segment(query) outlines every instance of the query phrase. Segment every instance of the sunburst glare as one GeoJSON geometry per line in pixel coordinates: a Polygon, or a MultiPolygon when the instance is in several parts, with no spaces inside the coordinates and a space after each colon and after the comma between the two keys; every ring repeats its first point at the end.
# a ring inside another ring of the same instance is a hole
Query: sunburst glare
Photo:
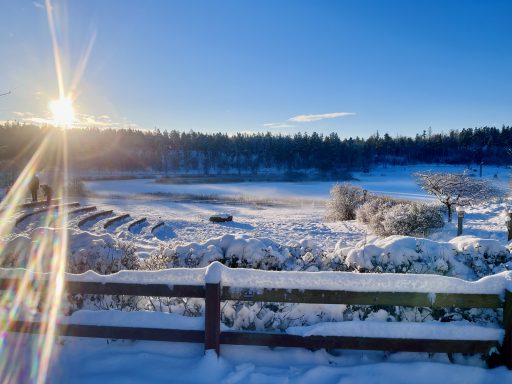
{"type": "Polygon", "coordinates": [[[55,125],[64,127],[68,127],[72,125],[75,119],[75,114],[73,104],[71,98],[61,98],[59,99],[50,101],[49,108],[52,114],[52,120],[55,125]]]}
{"type": "MultiPolygon", "coordinates": [[[[22,171],[5,198],[0,204],[0,263],[3,268],[21,264],[26,268],[13,271],[12,279],[4,280],[5,287],[0,296],[0,383],[43,383],[47,381],[47,374],[59,351],[55,349],[55,340],[59,332],[59,318],[64,290],[64,275],[68,250],[68,219],[65,209],[67,177],[67,133],[65,129],[47,129],[45,136],[22,171]],[[45,213],[38,222],[38,227],[32,229],[27,237],[21,236],[15,249],[6,249],[7,240],[19,231],[16,214],[26,202],[27,192],[31,182],[40,172],[44,172],[46,187],[50,186],[57,205],[48,197],[45,213]],[[33,336],[23,336],[25,332],[37,334],[33,336]],[[21,330],[21,334],[11,333],[21,330]]],[[[65,89],[62,60],[53,8],[50,0],[44,0],[52,42],[59,95],[56,99],[49,102],[48,108],[52,116],[51,123],[62,128],[71,127],[75,121],[75,114],[72,95],[77,94],[74,89],[65,89]]],[[[73,83],[75,89],[78,84],[94,40],[92,39],[85,55],[78,67],[78,72],[73,83]]],[[[4,275],[9,270],[3,270],[4,275]]]]}

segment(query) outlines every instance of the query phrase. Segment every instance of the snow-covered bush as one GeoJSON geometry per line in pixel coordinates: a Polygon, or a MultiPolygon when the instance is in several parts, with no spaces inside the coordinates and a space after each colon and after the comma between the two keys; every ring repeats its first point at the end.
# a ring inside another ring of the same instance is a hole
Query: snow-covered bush
{"type": "Polygon", "coordinates": [[[419,273],[431,273],[458,277],[469,280],[473,280],[490,274],[512,269],[512,256],[509,250],[502,245],[497,240],[487,239],[482,239],[471,236],[465,236],[457,237],[448,242],[442,242],[406,236],[390,236],[385,238],[379,238],[370,244],[361,242],[351,249],[341,248],[336,248],[333,253],[342,259],[348,270],[355,270],[361,272],[419,273]]]}
{"type": "Polygon", "coordinates": [[[356,210],[363,202],[364,196],[363,189],[359,187],[346,183],[335,184],[330,192],[330,199],[327,204],[327,219],[334,221],[352,220],[356,218],[356,210]]]}
{"type": "Polygon", "coordinates": [[[29,260],[30,252],[32,244],[32,240],[28,236],[24,235],[20,235],[13,238],[9,240],[4,241],[0,240],[0,251],[1,249],[0,267],[5,268],[25,268],[29,260]]]}
{"type": "MultiPolygon", "coordinates": [[[[89,270],[92,270],[100,274],[109,274],[118,272],[122,270],[136,270],[140,268],[140,261],[135,252],[135,247],[131,243],[119,240],[113,237],[109,234],[97,235],[87,232],[79,232],[71,234],[70,239],[71,248],[67,266],[67,271],[73,273],[82,273],[89,270]]],[[[78,309],[121,309],[136,310],[139,306],[140,298],[135,296],[121,295],[87,295],[77,294],[75,295],[68,295],[68,305],[67,312],[70,313],[78,309]]]]}
{"type": "Polygon", "coordinates": [[[371,195],[365,203],[357,209],[356,214],[357,221],[367,225],[372,231],[374,233],[378,235],[384,235],[386,232],[383,225],[384,217],[389,209],[400,203],[400,201],[389,197],[371,195]]]}
{"type": "Polygon", "coordinates": [[[248,235],[226,235],[211,239],[203,243],[194,243],[174,245],[168,248],[161,247],[153,252],[151,256],[141,262],[141,268],[152,270],[167,268],[184,267],[193,268],[206,266],[214,261],[218,261],[232,268],[249,268],[267,270],[306,270],[310,271],[329,270],[342,270],[342,264],[340,258],[328,256],[327,252],[310,240],[304,239],[298,242],[291,242],[285,245],[279,244],[267,238],[254,238],[248,235]]]}
{"type": "Polygon", "coordinates": [[[109,234],[97,235],[87,232],[79,232],[71,235],[70,242],[71,245],[70,256],[68,260],[67,271],[73,273],[82,273],[89,270],[92,270],[100,274],[109,274],[117,272],[121,270],[132,270],[139,269],[139,259],[136,254],[134,245],[128,242],[119,240],[109,234]]]}
{"type": "Polygon", "coordinates": [[[443,228],[444,224],[440,208],[434,205],[395,199],[389,197],[370,195],[367,202],[357,209],[356,216],[357,220],[362,223],[367,225],[374,234],[383,236],[398,235],[415,235],[424,236],[428,234],[433,230],[443,228]]]}
{"type": "Polygon", "coordinates": [[[422,203],[399,203],[385,211],[384,217],[382,224],[385,235],[413,235],[426,236],[434,230],[444,227],[444,221],[439,209],[435,206],[422,203]]]}

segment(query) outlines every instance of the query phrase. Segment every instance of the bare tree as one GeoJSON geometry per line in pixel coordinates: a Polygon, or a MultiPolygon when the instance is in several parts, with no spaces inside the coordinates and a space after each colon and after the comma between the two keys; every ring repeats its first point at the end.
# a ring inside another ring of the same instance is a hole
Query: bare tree
{"type": "Polygon", "coordinates": [[[452,210],[453,206],[466,206],[501,196],[503,192],[496,187],[488,180],[478,178],[474,178],[465,173],[460,174],[446,173],[434,173],[430,171],[426,172],[419,172],[412,174],[417,178],[417,182],[420,187],[429,194],[436,196],[439,201],[447,207],[448,213],[448,221],[452,222],[452,210]]]}

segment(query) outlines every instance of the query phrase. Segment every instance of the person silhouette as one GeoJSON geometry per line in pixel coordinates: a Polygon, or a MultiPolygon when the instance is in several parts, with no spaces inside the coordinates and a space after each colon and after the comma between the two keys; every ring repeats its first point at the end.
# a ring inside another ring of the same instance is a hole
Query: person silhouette
{"type": "Polygon", "coordinates": [[[35,173],[29,184],[29,188],[32,196],[32,202],[37,202],[37,197],[39,186],[39,179],[37,175],[35,173]]]}

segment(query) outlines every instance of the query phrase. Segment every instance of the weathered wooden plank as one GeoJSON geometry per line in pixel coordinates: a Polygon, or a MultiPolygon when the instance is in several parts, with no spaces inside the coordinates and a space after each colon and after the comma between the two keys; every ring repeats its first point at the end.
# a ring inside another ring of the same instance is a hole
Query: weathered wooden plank
{"type": "Polygon", "coordinates": [[[221,292],[220,283],[207,283],[205,286],[205,337],[204,342],[206,350],[214,349],[218,355],[220,351],[220,323],[221,319],[220,300],[221,292]]]}
{"type": "Polygon", "coordinates": [[[80,203],[76,202],[72,203],[68,203],[60,205],[53,205],[25,214],[17,219],[16,221],[16,225],[20,224],[23,221],[32,216],[47,212],[53,209],[58,209],[62,207],[73,208],[71,207],[76,207],[80,206],[80,203]]]}
{"type": "Polygon", "coordinates": [[[344,291],[310,290],[288,289],[264,289],[234,288],[226,286],[222,289],[222,300],[260,301],[270,302],[310,303],[339,304],[384,305],[426,307],[486,308],[497,308],[502,307],[502,303],[498,295],[488,294],[463,294],[441,293],[434,294],[407,292],[366,292],[344,291]]]}
{"type": "MultiPolygon", "coordinates": [[[[43,206],[47,203],[46,199],[44,200],[40,200],[36,202],[31,202],[18,205],[17,208],[21,209],[26,208],[31,208],[39,206],[43,206]]],[[[51,202],[51,204],[56,204],[62,199],[52,199],[51,202]]]]}
{"type": "MultiPolygon", "coordinates": [[[[81,282],[71,281],[65,281],[65,292],[72,294],[93,294],[116,295],[144,296],[167,297],[184,297],[205,298],[205,286],[183,285],[151,284],[115,283],[81,282]]],[[[21,279],[0,279],[0,290],[5,290],[19,286],[21,279]]],[[[42,279],[30,280],[30,286],[39,289],[45,289],[48,284],[48,280],[42,279]]]]}
{"type": "Polygon", "coordinates": [[[505,302],[503,312],[503,324],[505,331],[505,335],[502,347],[504,361],[506,365],[510,369],[512,369],[512,292],[506,289],[505,294],[505,302]]]}
{"type": "Polygon", "coordinates": [[[142,218],[131,222],[128,226],[128,231],[131,231],[133,227],[137,225],[147,221],[147,218],[142,218]]]}
{"type": "MultiPolygon", "coordinates": [[[[162,341],[187,342],[202,343],[204,340],[204,332],[200,330],[189,330],[130,327],[102,326],[73,324],[69,325],[61,324],[57,324],[57,334],[64,336],[89,337],[96,338],[121,339],[162,341]]],[[[32,322],[14,321],[9,323],[8,332],[27,333],[41,333],[46,327],[42,327],[40,322],[32,322]]]]}
{"type": "Polygon", "coordinates": [[[290,347],[313,348],[368,350],[395,351],[442,353],[487,353],[494,347],[499,345],[498,341],[488,340],[446,340],[412,339],[375,338],[357,337],[333,336],[312,336],[304,337],[280,333],[233,332],[221,332],[220,339],[221,344],[244,345],[254,345],[276,347],[290,347]]]}
{"type": "Polygon", "coordinates": [[[85,207],[76,209],[69,212],[69,214],[74,214],[85,213],[93,211],[94,211],[98,208],[95,206],[88,206],[90,207],[85,207]]]}
{"type": "Polygon", "coordinates": [[[158,223],[151,228],[151,233],[152,233],[157,229],[164,225],[165,223],[162,221],[158,223]]]}
{"type": "Polygon", "coordinates": [[[94,220],[99,217],[111,215],[113,212],[113,210],[104,210],[88,216],[84,218],[78,222],[78,227],[80,227],[84,225],[86,223],[90,221],[94,220]]]}
{"type": "Polygon", "coordinates": [[[105,229],[113,224],[118,221],[120,221],[129,217],[130,217],[130,214],[122,214],[106,221],[103,226],[105,229]]]}
{"type": "Polygon", "coordinates": [[[76,293],[93,294],[120,295],[145,296],[166,297],[184,297],[205,298],[205,286],[182,285],[150,284],[111,283],[76,282],[67,281],[65,286],[66,292],[76,294],[76,293]]]}

